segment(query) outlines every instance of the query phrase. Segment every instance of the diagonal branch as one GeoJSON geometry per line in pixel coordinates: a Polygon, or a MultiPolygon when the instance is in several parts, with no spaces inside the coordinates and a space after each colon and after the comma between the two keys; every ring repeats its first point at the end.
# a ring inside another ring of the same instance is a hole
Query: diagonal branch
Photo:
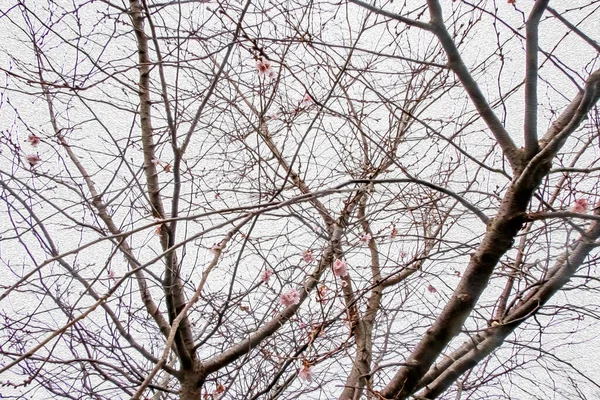
{"type": "MultiPolygon", "coordinates": [[[[586,233],[579,238],[575,244],[573,251],[568,250],[558,258],[545,281],[539,286],[515,309],[506,316],[499,324],[490,328],[462,346],[427,374],[423,379],[419,386],[427,386],[419,395],[424,398],[433,399],[440,395],[461,375],[470,369],[502,345],[507,336],[517,328],[526,320],[537,313],[545,303],[572,278],[592,249],[596,247],[594,241],[600,237],[600,223],[593,221],[586,233]]],[[[595,215],[600,217],[600,210],[596,208],[595,215]]]]}
{"type": "Polygon", "coordinates": [[[591,38],[570,22],[559,13],[551,7],[547,7],[547,10],[560,21],[569,29],[580,37],[591,46],[598,52],[600,53],[600,44],[596,41],[591,38]]]}
{"type": "Polygon", "coordinates": [[[526,219],[525,212],[535,191],[551,169],[551,161],[570,133],[575,130],[600,95],[600,71],[591,75],[587,82],[584,94],[579,94],[575,100],[576,106],[570,105],[559,119],[562,123],[549,129],[556,131],[551,142],[530,161],[520,176],[514,179],[508,189],[495,218],[488,224],[486,234],[478,249],[472,256],[460,282],[454,293],[434,323],[426,332],[418,345],[408,358],[406,365],[399,370],[382,392],[383,398],[405,399],[413,393],[419,382],[446,346],[459,332],[484,290],[501,256],[512,247],[514,239],[526,219]]]}
{"type": "Polygon", "coordinates": [[[437,0],[427,0],[431,18],[431,30],[438,38],[447,55],[449,67],[452,69],[459,79],[481,117],[485,122],[503,151],[513,170],[518,171],[522,167],[521,154],[507,131],[488,103],[475,80],[473,78],[461,57],[458,49],[451,36],[444,25],[441,7],[437,0]]]}
{"type": "Polygon", "coordinates": [[[430,31],[431,29],[430,25],[426,23],[408,18],[397,14],[386,11],[379,7],[372,5],[360,0],[348,0],[349,2],[360,6],[376,14],[382,15],[386,17],[403,23],[407,25],[417,27],[426,30],[430,31]]]}

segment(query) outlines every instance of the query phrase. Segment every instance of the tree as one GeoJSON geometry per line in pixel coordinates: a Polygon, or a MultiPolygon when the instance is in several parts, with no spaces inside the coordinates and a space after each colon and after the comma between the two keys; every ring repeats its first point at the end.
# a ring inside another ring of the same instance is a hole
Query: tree
{"type": "Polygon", "coordinates": [[[547,398],[553,393],[570,398],[589,398],[600,393],[599,376],[569,351],[599,349],[589,328],[598,326],[596,263],[600,213],[597,207],[600,76],[597,39],[598,1],[578,1],[552,8],[548,1],[466,2],[261,1],[36,1],[13,0],[0,15],[7,39],[2,45],[1,225],[2,301],[1,366],[2,396],[19,398],[246,399],[303,398],[375,399],[438,398],[547,398]]]}

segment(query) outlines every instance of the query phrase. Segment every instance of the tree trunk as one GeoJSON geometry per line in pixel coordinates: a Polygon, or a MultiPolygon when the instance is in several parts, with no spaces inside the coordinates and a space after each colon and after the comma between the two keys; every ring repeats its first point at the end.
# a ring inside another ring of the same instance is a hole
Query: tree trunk
{"type": "Polygon", "coordinates": [[[181,388],[179,396],[180,400],[201,400],[201,391],[204,381],[204,377],[199,371],[191,370],[189,371],[184,371],[183,376],[180,380],[181,388]]]}

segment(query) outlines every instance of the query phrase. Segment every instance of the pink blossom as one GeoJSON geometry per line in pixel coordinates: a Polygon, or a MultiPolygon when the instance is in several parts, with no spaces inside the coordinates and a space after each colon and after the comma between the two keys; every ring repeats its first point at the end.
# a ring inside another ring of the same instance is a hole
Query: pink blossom
{"type": "Polygon", "coordinates": [[[317,292],[317,300],[318,302],[323,303],[327,300],[326,297],[327,293],[329,289],[326,285],[322,285],[318,287],[317,292]]]}
{"type": "Polygon", "coordinates": [[[299,378],[307,382],[312,382],[312,372],[310,366],[306,365],[303,365],[298,374],[299,378]]]}
{"type": "Polygon", "coordinates": [[[40,142],[41,141],[39,137],[33,133],[30,133],[27,140],[33,147],[37,146],[40,142]]]}
{"type": "Polygon", "coordinates": [[[265,75],[272,77],[274,76],[274,72],[269,61],[267,60],[259,59],[256,64],[257,69],[260,75],[264,76],[265,75]]]}
{"type": "Polygon", "coordinates": [[[312,104],[313,102],[312,98],[307,92],[303,98],[301,104],[302,106],[306,107],[312,104]]]}
{"type": "Polygon", "coordinates": [[[362,235],[360,239],[360,242],[367,244],[369,243],[372,238],[372,236],[368,233],[366,233],[362,235]]]}
{"type": "Polygon", "coordinates": [[[266,268],[263,272],[261,276],[261,281],[265,283],[268,283],[273,273],[273,270],[269,268],[266,268]]]}
{"type": "Polygon", "coordinates": [[[584,213],[587,211],[588,207],[588,202],[586,199],[580,198],[581,199],[576,199],[573,205],[571,210],[576,213],[584,213]]]}
{"type": "Polygon", "coordinates": [[[286,307],[296,304],[300,303],[300,294],[296,289],[292,289],[280,296],[280,302],[286,307]]]}
{"type": "Polygon", "coordinates": [[[311,250],[307,249],[302,252],[302,258],[304,262],[309,263],[313,262],[315,259],[311,250]]]}
{"type": "Polygon", "coordinates": [[[334,275],[338,276],[339,277],[344,277],[348,275],[346,262],[343,261],[339,259],[336,259],[333,265],[333,269],[334,275]]]}
{"type": "Polygon", "coordinates": [[[428,288],[427,288],[430,293],[437,293],[437,290],[433,285],[429,284],[428,288]]]}
{"type": "Polygon", "coordinates": [[[32,168],[34,166],[41,161],[41,158],[36,154],[28,154],[26,157],[27,162],[29,163],[32,168]]]}
{"type": "Polygon", "coordinates": [[[393,227],[393,228],[390,234],[390,238],[393,239],[397,237],[398,235],[398,231],[396,227],[393,227]]]}

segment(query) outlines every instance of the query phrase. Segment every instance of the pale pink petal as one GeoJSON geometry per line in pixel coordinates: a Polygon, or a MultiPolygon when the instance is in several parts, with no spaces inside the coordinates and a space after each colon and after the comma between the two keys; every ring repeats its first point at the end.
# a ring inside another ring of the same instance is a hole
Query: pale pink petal
{"type": "Polygon", "coordinates": [[[30,133],[27,140],[33,147],[37,146],[40,142],[41,141],[39,137],[33,133],[30,133]]]}
{"type": "Polygon", "coordinates": [[[261,276],[261,281],[265,283],[268,283],[273,273],[273,270],[269,268],[266,268],[263,272],[261,276]]]}
{"type": "Polygon", "coordinates": [[[571,210],[576,213],[584,213],[587,211],[588,207],[588,203],[587,199],[579,198],[581,199],[576,199],[573,205],[571,210]]]}
{"type": "Polygon", "coordinates": [[[368,233],[366,233],[362,235],[360,239],[360,242],[368,244],[372,238],[372,236],[368,233]]]}
{"type": "Polygon", "coordinates": [[[39,163],[41,160],[41,158],[36,154],[29,154],[26,156],[26,160],[32,167],[39,163]]]}
{"type": "Polygon", "coordinates": [[[333,265],[333,269],[334,275],[338,276],[339,277],[344,277],[348,275],[347,270],[347,264],[343,260],[337,259],[336,259],[333,265]]]}
{"type": "Polygon", "coordinates": [[[257,61],[256,66],[257,69],[259,73],[259,75],[273,77],[274,75],[274,71],[272,70],[270,62],[266,60],[261,59],[257,61]]]}
{"type": "Polygon", "coordinates": [[[312,97],[307,93],[303,98],[303,99],[301,103],[302,106],[306,107],[312,104],[313,102],[312,97]]]}
{"type": "Polygon", "coordinates": [[[437,289],[433,286],[430,284],[427,289],[429,289],[427,290],[431,293],[437,293],[437,289]]]}
{"type": "Polygon", "coordinates": [[[296,304],[300,303],[300,294],[296,289],[292,289],[287,292],[281,295],[280,298],[280,302],[286,307],[296,304]]]}
{"type": "Polygon", "coordinates": [[[299,378],[307,382],[312,382],[312,372],[310,367],[308,366],[303,366],[300,370],[298,374],[299,378]]]}
{"type": "Polygon", "coordinates": [[[317,300],[318,302],[323,303],[327,300],[326,297],[327,294],[329,289],[327,286],[323,285],[322,285],[318,287],[317,292],[317,300]]]}
{"type": "Polygon", "coordinates": [[[308,249],[307,249],[302,252],[302,258],[304,262],[309,263],[313,262],[315,258],[314,257],[312,251],[308,249]]]}

